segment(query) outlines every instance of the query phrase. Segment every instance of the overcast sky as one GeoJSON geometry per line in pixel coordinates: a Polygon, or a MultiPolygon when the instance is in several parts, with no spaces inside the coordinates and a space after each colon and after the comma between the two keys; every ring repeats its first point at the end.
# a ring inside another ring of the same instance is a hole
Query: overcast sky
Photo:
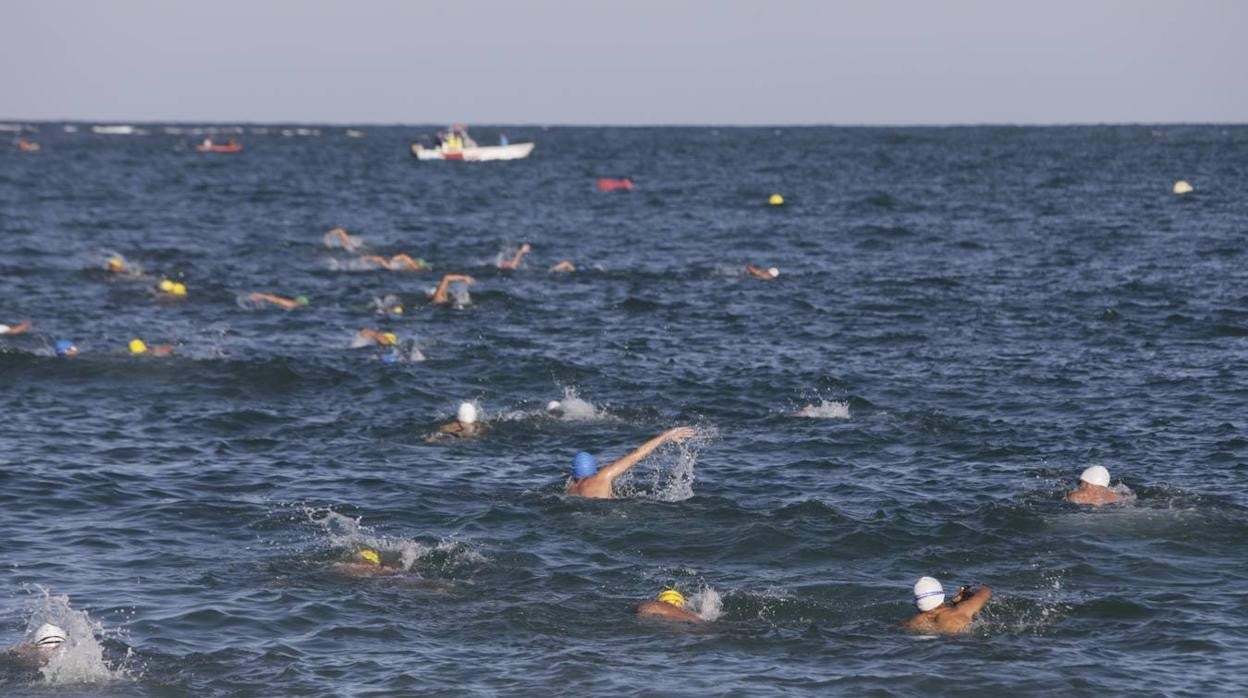
{"type": "Polygon", "coordinates": [[[1248,122],[1248,0],[955,0],[775,0],[683,2],[679,0],[320,1],[278,0],[0,0],[0,54],[6,79],[0,94],[0,119],[35,120],[398,123],[664,124],[928,124],[1157,122],[1248,122]]]}

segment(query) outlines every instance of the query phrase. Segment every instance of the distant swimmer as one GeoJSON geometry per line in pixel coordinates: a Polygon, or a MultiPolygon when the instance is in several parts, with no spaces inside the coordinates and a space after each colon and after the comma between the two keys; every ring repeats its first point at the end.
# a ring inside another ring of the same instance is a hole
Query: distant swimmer
{"type": "Polygon", "coordinates": [[[68,639],[68,635],[64,629],[50,623],[44,623],[33,634],[31,641],[19,644],[0,652],[0,657],[7,662],[28,668],[37,668],[47,663],[64,645],[68,639]]]}
{"type": "MultiPolygon", "coordinates": [[[[449,294],[449,288],[452,283],[462,283],[468,285],[474,284],[475,280],[471,276],[460,274],[445,274],[438,286],[432,295],[430,302],[433,304],[449,304],[451,300],[449,294]]],[[[464,293],[465,300],[457,300],[457,304],[461,305],[466,304],[467,293],[464,293]]]]}
{"type": "Polygon", "coordinates": [[[684,597],[678,590],[668,588],[659,593],[655,600],[645,601],[638,606],[636,615],[641,618],[655,618],[673,621],[693,623],[700,623],[705,622],[703,618],[686,609],[686,601],[684,597]]]}
{"type": "Polygon", "coordinates": [[[551,267],[549,271],[553,273],[566,272],[575,272],[577,267],[569,260],[563,260],[551,267]]]}
{"type": "Polygon", "coordinates": [[[1087,468],[1082,472],[1078,487],[1067,495],[1066,499],[1072,503],[1097,506],[1122,502],[1122,496],[1109,487],[1110,481],[1110,474],[1104,466],[1094,465],[1087,468]]]}
{"type": "Polygon", "coordinates": [[[678,443],[696,436],[697,432],[689,427],[677,427],[668,430],[646,442],[624,457],[600,469],[595,458],[587,452],[576,453],[573,463],[573,476],[567,487],[567,494],[587,498],[613,498],[613,482],[659,447],[669,441],[678,443]]]}
{"type": "Polygon", "coordinates": [[[422,258],[414,258],[404,253],[400,253],[395,255],[388,259],[375,255],[368,255],[360,257],[359,262],[367,264],[375,264],[392,271],[401,270],[412,270],[417,271],[429,269],[429,264],[422,258]]]}
{"type": "Polygon", "coordinates": [[[433,442],[444,441],[454,439],[464,439],[478,437],[484,430],[484,425],[479,423],[479,412],[475,405],[469,402],[462,402],[457,409],[456,419],[442,426],[434,433],[427,437],[426,441],[433,442]]]}
{"type": "Polygon", "coordinates": [[[330,248],[339,247],[349,251],[353,251],[363,246],[363,242],[360,238],[349,235],[345,229],[338,227],[330,230],[323,236],[323,245],[330,248]]]}
{"type": "Polygon", "coordinates": [[[79,350],[76,345],[72,340],[64,339],[60,339],[55,342],[54,348],[56,356],[61,357],[72,357],[79,354],[79,350]]]}
{"type": "Polygon", "coordinates": [[[514,255],[511,259],[498,262],[498,268],[504,270],[513,270],[517,269],[523,257],[532,250],[528,243],[524,243],[514,255]]]}
{"type": "Polygon", "coordinates": [[[946,603],[944,589],[940,582],[934,578],[925,576],[919,579],[914,586],[914,601],[920,613],[903,624],[903,628],[910,631],[925,633],[956,634],[965,632],[973,620],[992,596],[992,590],[987,587],[970,588],[963,586],[957,594],[946,603]]]}
{"type": "Polygon", "coordinates": [[[780,272],[778,268],[774,267],[763,269],[751,263],[746,265],[746,272],[755,277],[765,280],[771,280],[776,278],[779,276],[780,272]]]}
{"type": "Polygon", "coordinates": [[[345,576],[362,577],[388,576],[404,573],[403,568],[387,564],[383,561],[379,552],[371,548],[365,547],[356,551],[349,561],[338,562],[331,568],[336,572],[345,576]]]}
{"type": "Polygon", "coordinates": [[[115,255],[109,257],[106,261],[105,268],[108,272],[120,274],[128,272],[128,266],[125,260],[119,255],[115,255]]]}
{"type": "Polygon", "coordinates": [[[177,298],[184,298],[187,294],[187,288],[182,282],[175,282],[168,279],[163,279],[158,284],[157,289],[160,293],[177,298]]]}
{"type": "Polygon", "coordinates": [[[289,310],[302,307],[309,305],[309,299],[305,296],[298,296],[293,299],[283,297],[271,294],[257,292],[253,292],[247,296],[247,300],[258,303],[268,303],[276,305],[284,309],[289,310]]]}
{"type": "Polygon", "coordinates": [[[129,342],[128,347],[129,352],[134,355],[168,356],[172,354],[174,350],[173,346],[169,344],[158,345],[154,346],[148,346],[142,339],[134,338],[129,342]]]}
{"type": "Polygon", "coordinates": [[[392,332],[382,332],[375,329],[366,328],[359,331],[350,344],[350,348],[360,348],[370,346],[395,346],[398,342],[398,338],[396,334],[392,332]]]}
{"type": "Polygon", "coordinates": [[[0,324],[0,335],[14,335],[23,334],[32,327],[32,323],[28,321],[24,321],[16,325],[12,326],[5,324],[0,324]]]}

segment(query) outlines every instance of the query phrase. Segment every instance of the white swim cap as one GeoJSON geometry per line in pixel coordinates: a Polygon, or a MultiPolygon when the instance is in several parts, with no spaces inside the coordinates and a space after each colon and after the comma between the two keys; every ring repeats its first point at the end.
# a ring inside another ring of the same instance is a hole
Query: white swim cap
{"type": "Polygon", "coordinates": [[[11,330],[10,326],[4,324],[0,324],[0,334],[6,334],[11,330]]]}
{"type": "Polygon", "coordinates": [[[1108,471],[1104,466],[1098,465],[1087,467],[1081,474],[1080,479],[1093,485],[1104,487],[1108,487],[1110,483],[1110,475],[1108,471]]]}
{"type": "Polygon", "coordinates": [[[548,411],[554,411],[560,409],[561,405],[559,401],[551,401],[547,404],[546,409],[548,411]]]}
{"type": "Polygon", "coordinates": [[[924,612],[932,610],[943,604],[945,597],[943,587],[939,581],[932,577],[924,576],[916,582],[913,589],[915,603],[919,610],[924,612]]]}
{"type": "Polygon", "coordinates": [[[774,278],[779,276],[780,272],[778,268],[772,267],[767,270],[769,275],[774,278]]]}
{"type": "Polygon", "coordinates": [[[46,623],[39,627],[35,634],[35,638],[34,642],[35,646],[41,649],[53,649],[63,644],[67,639],[67,635],[65,631],[58,626],[48,623],[46,623]]]}
{"type": "Polygon", "coordinates": [[[478,418],[477,410],[473,404],[468,402],[463,402],[459,407],[457,413],[457,420],[462,423],[467,424],[472,424],[476,422],[478,418]]]}

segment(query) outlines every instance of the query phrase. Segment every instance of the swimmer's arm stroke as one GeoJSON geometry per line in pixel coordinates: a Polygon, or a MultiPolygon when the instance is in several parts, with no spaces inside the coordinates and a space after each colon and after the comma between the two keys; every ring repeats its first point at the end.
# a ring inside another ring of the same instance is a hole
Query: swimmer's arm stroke
{"type": "Polygon", "coordinates": [[[958,595],[963,597],[954,608],[957,613],[969,619],[979,612],[991,597],[993,593],[991,589],[985,586],[982,586],[970,591],[958,595]]]}
{"type": "Polygon", "coordinates": [[[601,469],[598,475],[602,476],[608,480],[614,480],[646,457],[660,446],[669,441],[680,442],[696,436],[696,431],[689,427],[674,427],[647,441],[630,453],[622,458],[601,469]]]}
{"type": "Polygon", "coordinates": [[[433,296],[431,302],[435,304],[447,303],[449,299],[447,292],[450,284],[456,282],[461,282],[467,284],[472,284],[476,281],[470,276],[462,274],[447,274],[444,275],[433,296]]]}

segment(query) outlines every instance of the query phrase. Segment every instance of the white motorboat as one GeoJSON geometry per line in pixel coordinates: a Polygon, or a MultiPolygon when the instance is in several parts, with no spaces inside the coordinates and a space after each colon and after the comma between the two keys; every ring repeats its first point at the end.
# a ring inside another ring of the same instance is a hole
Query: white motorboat
{"type": "Polygon", "coordinates": [[[413,156],[420,160],[445,160],[478,161],[511,160],[527,158],[536,144],[530,142],[491,146],[469,146],[448,149],[445,144],[435,147],[427,148],[418,143],[412,143],[411,152],[413,156]]]}

